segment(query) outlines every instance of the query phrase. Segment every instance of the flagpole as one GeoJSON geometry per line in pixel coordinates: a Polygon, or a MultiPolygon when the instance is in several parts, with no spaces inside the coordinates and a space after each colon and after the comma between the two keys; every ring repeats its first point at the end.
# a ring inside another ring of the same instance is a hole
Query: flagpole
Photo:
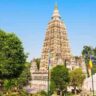
{"type": "Polygon", "coordinates": [[[48,96],[50,96],[50,69],[48,65],[48,96]]]}
{"type": "Polygon", "coordinates": [[[49,89],[50,85],[49,87],[49,61],[48,64],[48,96],[50,96],[49,89]]]}
{"type": "Polygon", "coordinates": [[[48,59],[48,96],[50,96],[50,67],[49,69],[50,65],[50,51],[49,49],[49,53],[48,56],[49,54],[48,59]]]}
{"type": "Polygon", "coordinates": [[[93,93],[93,96],[94,96],[94,85],[93,74],[93,70],[91,68],[91,72],[92,80],[92,87],[93,91],[92,89],[93,93]]]}
{"type": "Polygon", "coordinates": [[[92,56],[90,56],[90,60],[89,63],[91,70],[92,83],[92,88],[93,90],[92,89],[93,95],[94,96],[94,86],[93,73],[93,67],[92,56]]]}
{"type": "Polygon", "coordinates": [[[88,56],[88,52],[86,52],[85,56],[84,56],[86,69],[86,77],[89,77],[88,67],[87,62],[88,64],[87,60],[88,56]]]}

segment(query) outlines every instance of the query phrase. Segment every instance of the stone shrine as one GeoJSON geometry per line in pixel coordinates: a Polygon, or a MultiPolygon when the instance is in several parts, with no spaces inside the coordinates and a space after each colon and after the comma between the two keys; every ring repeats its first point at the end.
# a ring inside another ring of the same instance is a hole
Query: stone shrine
{"type": "Polygon", "coordinates": [[[58,10],[58,6],[56,4],[54,10],[54,11],[50,21],[49,20],[48,26],[46,32],[45,38],[42,51],[41,55],[40,68],[38,71],[36,68],[36,64],[34,60],[32,61],[32,65],[30,70],[32,78],[32,80],[30,82],[30,89],[31,87],[30,91],[31,93],[35,93],[42,90],[46,90],[47,92],[48,88],[48,70],[49,58],[50,60],[50,64],[51,68],[52,68],[58,65],[65,65],[66,63],[66,67],[70,70],[74,70],[76,68],[80,68],[80,66],[85,74],[86,72],[86,70],[84,61],[82,57],[83,56],[77,57],[72,56],[71,51],[69,44],[69,42],[67,34],[67,30],[65,25],[61,18],[61,17],[58,10]]]}
{"type": "Polygon", "coordinates": [[[65,25],[61,18],[60,14],[59,13],[57,5],[55,5],[54,11],[50,21],[48,24],[47,31],[46,29],[46,34],[43,47],[42,52],[41,58],[40,69],[48,69],[48,58],[49,58],[48,54],[52,55],[50,57],[51,68],[52,67],[54,67],[58,64],[64,64],[65,59],[66,60],[70,60],[71,58],[71,53],[69,45],[69,41],[67,35],[67,30],[65,25]]]}

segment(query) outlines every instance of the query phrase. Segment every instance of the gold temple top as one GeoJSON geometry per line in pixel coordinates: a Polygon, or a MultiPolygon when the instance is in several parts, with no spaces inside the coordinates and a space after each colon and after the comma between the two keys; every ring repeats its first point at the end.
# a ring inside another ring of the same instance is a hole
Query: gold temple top
{"type": "Polygon", "coordinates": [[[54,10],[58,10],[58,6],[56,2],[55,5],[54,10]]]}
{"type": "Polygon", "coordinates": [[[52,19],[60,19],[61,17],[59,13],[58,6],[56,2],[54,8],[54,9],[52,17],[52,19]]]}

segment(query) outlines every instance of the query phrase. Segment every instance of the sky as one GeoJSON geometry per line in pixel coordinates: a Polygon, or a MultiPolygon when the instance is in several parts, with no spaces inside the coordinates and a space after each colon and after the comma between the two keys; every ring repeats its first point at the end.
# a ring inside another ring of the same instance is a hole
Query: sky
{"type": "Polygon", "coordinates": [[[34,58],[40,57],[41,55],[43,43],[45,36],[47,26],[49,21],[50,21],[54,8],[55,3],[59,4],[58,5],[59,11],[62,18],[67,28],[67,31],[70,44],[70,47],[73,55],[80,55],[84,45],[92,46],[95,47],[96,45],[96,0],[0,0],[0,29],[1,29],[7,32],[14,32],[20,39],[23,43],[24,49],[25,49],[25,53],[29,53],[28,61],[32,60],[34,58]]]}

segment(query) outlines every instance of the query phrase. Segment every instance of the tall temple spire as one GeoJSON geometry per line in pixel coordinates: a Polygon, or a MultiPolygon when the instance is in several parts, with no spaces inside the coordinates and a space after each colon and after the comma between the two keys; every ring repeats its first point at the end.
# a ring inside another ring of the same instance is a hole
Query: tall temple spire
{"type": "Polygon", "coordinates": [[[42,70],[46,69],[44,70],[48,69],[48,64],[49,60],[48,62],[49,58],[48,60],[49,56],[48,58],[49,51],[50,49],[50,53],[52,57],[50,59],[51,64],[51,68],[52,68],[59,64],[63,64],[64,62],[64,60],[70,60],[71,56],[71,52],[68,39],[67,36],[67,32],[64,22],[60,19],[60,15],[59,13],[57,4],[55,4],[54,11],[52,17],[52,18],[48,24],[48,26],[46,32],[44,43],[41,57],[40,65],[40,69],[42,70]]]}
{"type": "Polygon", "coordinates": [[[60,19],[61,17],[58,10],[58,6],[56,2],[54,9],[53,16],[52,14],[52,19],[60,19]]]}
{"type": "Polygon", "coordinates": [[[56,10],[58,10],[58,6],[56,2],[54,8],[56,10]]]}

